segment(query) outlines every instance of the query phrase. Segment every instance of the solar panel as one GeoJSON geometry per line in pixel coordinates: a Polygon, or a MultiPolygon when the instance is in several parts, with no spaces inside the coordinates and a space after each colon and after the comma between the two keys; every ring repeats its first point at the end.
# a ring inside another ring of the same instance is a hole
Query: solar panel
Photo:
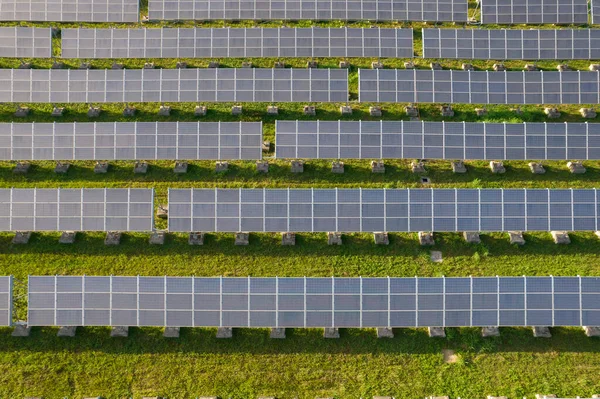
{"type": "Polygon", "coordinates": [[[52,57],[52,37],[51,28],[8,27],[0,27],[0,57],[17,58],[48,58],[52,57]]]}
{"type": "Polygon", "coordinates": [[[0,123],[0,160],[54,160],[58,161],[71,160],[260,160],[262,156],[262,122],[99,122],[97,123],[0,123]]]}
{"type": "Polygon", "coordinates": [[[527,30],[505,29],[479,30],[451,29],[423,29],[423,58],[485,59],[501,60],[512,59],[527,59],[531,60],[550,59],[564,60],[571,59],[600,59],[600,30],[596,29],[527,30]]]}
{"type": "Polygon", "coordinates": [[[521,0],[481,0],[481,24],[588,24],[588,11],[587,0],[527,0],[525,3],[521,0]]]}
{"type": "Polygon", "coordinates": [[[169,216],[168,227],[170,232],[415,232],[424,231],[447,232],[476,231],[597,231],[600,227],[596,213],[597,194],[595,189],[388,189],[169,189],[169,216]]]}
{"type": "Polygon", "coordinates": [[[592,24],[599,24],[600,22],[600,2],[597,0],[591,0],[591,20],[592,24]]]}
{"type": "Polygon", "coordinates": [[[438,103],[505,104],[600,104],[600,72],[582,71],[555,72],[551,71],[508,71],[502,72],[435,70],[387,70],[377,69],[373,70],[359,69],[359,102],[438,103]]]}
{"type": "Polygon", "coordinates": [[[205,69],[151,69],[129,70],[61,70],[57,69],[43,70],[0,69],[0,102],[19,103],[103,103],[116,102],[120,103],[141,102],[346,102],[348,98],[348,69],[313,69],[207,68],[205,69]]]}
{"type": "Polygon", "coordinates": [[[349,328],[531,326],[600,326],[600,277],[521,277],[441,278],[270,278],[177,277],[29,276],[28,326],[144,326],[167,327],[264,327],[282,328],[305,327],[344,327],[349,328]]]}
{"type": "Polygon", "coordinates": [[[332,0],[286,0],[282,1],[268,0],[257,0],[250,2],[239,0],[232,1],[218,0],[149,0],[148,7],[151,20],[307,20],[369,20],[388,21],[392,20],[403,21],[449,21],[466,22],[468,18],[468,12],[467,0],[393,0],[389,1],[375,0],[355,0],[347,2],[340,2],[332,0]]]}
{"type": "Polygon", "coordinates": [[[61,29],[62,40],[61,45],[63,58],[213,58],[282,57],[350,57],[406,58],[413,58],[413,29],[359,28],[175,28],[151,29],[81,29],[61,29]]]}
{"type": "Polygon", "coordinates": [[[61,22],[139,22],[139,0],[1,0],[0,5],[0,21],[38,21],[61,22]]]}
{"type": "Polygon", "coordinates": [[[12,276],[0,276],[0,326],[12,326],[12,303],[13,299],[12,294],[12,289],[13,283],[12,276]]]}
{"type": "Polygon", "coordinates": [[[16,189],[0,189],[0,231],[153,231],[153,222],[154,189],[16,189]]]}
{"type": "Polygon", "coordinates": [[[592,123],[497,123],[455,122],[391,121],[289,121],[277,120],[275,127],[276,136],[275,157],[282,159],[436,159],[461,160],[600,160],[600,126],[592,123]]]}

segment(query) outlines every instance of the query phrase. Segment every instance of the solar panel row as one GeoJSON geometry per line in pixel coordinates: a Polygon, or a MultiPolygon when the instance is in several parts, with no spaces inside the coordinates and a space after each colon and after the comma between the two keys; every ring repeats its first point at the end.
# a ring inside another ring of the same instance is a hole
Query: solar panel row
{"type": "Polygon", "coordinates": [[[600,2],[597,0],[591,0],[591,18],[592,24],[599,24],[600,22],[600,2]]]}
{"type": "Polygon", "coordinates": [[[154,189],[37,189],[0,189],[0,231],[153,231],[154,189]]]}
{"type": "Polygon", "coordinates": [[[348,98],[348,69],[309,69],[207,68],[203,69],[78,70],[40,70],[0,69],[0,102],[19,103],[87,103],[128,102],[346,102],[348,98]]]}
{"type": "Polygon", "coordinates": [[[438,122],[408,121],[278,121],[276,123],[276,158],[291,159],[433,159],[468,160],[600,160],[600,124],[576,123],[514,123],[438,122]]]}
{"type": "Polygon", "coordinates": [[[586,190],[558,189],[199,189],[169,189],[169,214],[168,229],[172,232],[407,232],[430,231],[440,232],[485,231],[500,232],[511,231],[600,231],[598,216],[598,195],[595,189],[586,190]]]}
{"type": "Polygon", "coordinates": [[[527,59],[531,60],[548,59],[566,60],[573,59],[600,59],[600,29],[578,29],[544,30],[534,29],[528,30],[506,29],[477,30],[453,29],[423,29],[423,58],[491,59],[496,60],[516,59],[520,60],[527,59]]]}
{"type": "Polygon", "coordinates": [[[51,28],[8,27],[0,27],[0,57],[15,58],[48,58],[52,57],[52,35],[51,28]]]}
{"type": "Polygon", "coordinates": [[[139,22],[139,0],[1,0],[0,5],[0,21],[38,21],[63,22],[139,22]]]}
{"type": "Polygon", "coordinates": [[[107,122],[98,123],[0,123],[0,160],[170,160],[258,160],[262,158],[262,122],[107,122]]]}
{"type": "Polygon", "coordinates": [[[587,0],[481,0],[481,24],[588,24],[588,9],[587,0]]]}
{"type": "Polygon", "coordinates": [[[464,71],[435,70],[373,70],[359,69],[359,102],[438,103],[505,104],[600,104],[600,72],[583,71],[557,72],[550,71],[512,72],[464,71]]]}
{"type": "Polygon", "coordinates": [[[308,20],[368,20],[387,21],[391,20],[406,21],[448,21],[465,22],[468,18],[468,12],[467,0],[282,0],[149,0],[148,7],[151,20],[308,20]]]}
{"type": "Polygon", "coordinates": [[[166,29],[62,29],[62,58],[203,58],[286,57],[372,57],[411,58],[413,54],[413,29],[358,28],[182,28],[166,29]]]}
{"type": "Polygon", "coordinates": [[[12,280],[12,276],[0,276],[0,326],[12,326],[12,301],[13,297],[12,292],[13,281],[12,280]]]}
{"type": "Polygon", "coordinates": [[[104,326],[211,327],[345,327],[349,328],[398,327],[546,326],[600,326],[600,277],[491,277],[469,278],[203,278],[169,277],[29,276],[28,326],[104,326]]]}

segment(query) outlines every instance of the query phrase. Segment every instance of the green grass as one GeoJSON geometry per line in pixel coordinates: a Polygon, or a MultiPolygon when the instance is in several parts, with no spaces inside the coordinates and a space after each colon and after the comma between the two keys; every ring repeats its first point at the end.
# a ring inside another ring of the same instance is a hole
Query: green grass
{"type": "MultiPolygon", "coordinates": [[[[108,328],[80,328],[76,339],[56,339],[54,328],[34,329],[29,339],[12,339],[9,329],[0,329],[0,399],[32,396],[77,398],[99,395],[109,398],[156,396],[175,398],[216,395],[225,398],[252,398],[269,395],[281,398],[367,398],[374,395],[414,398],[436,395],[479,399],[487,395],[505,395],[513,399],[538,393],[554,393],[564,397],[587,397],[600,392],[600,340],[586,338],[580,329],[553,329],[553,339],[538,340],[527,329],[503,329],[501,337],[482,340],[477,329],[447,329],[447,340],[428,339],[425,329],[397,329],[393,340],[376,340],[374,330],[342,330],[341,340],[323,340],[320,330],[290,330],[286,341],[269,340],[267,329],[236,330],[232,340],[215,340],[214,329],[183,329],[180,340],[164,340],[158,328],[131,329],[129,339],[110,339],[108,328]],[[442,349],[453,349],[460,358],[456,364],[443,364],[442,349]]],[[[79,234],[74,246],[58,245],[58,234],[34,234],[28,246],[13,246],[10,234],[0,233],[0,275],[15,275],[15,318],[26,319],[26,275],[43,274],[225,276],[379,276],[600,275],[600,240],[592,233],[573,233],[570,246],[556,246],[547,233],[527,234],[525,247],[511,246],[505,234],[483,234],[481,245],[466,244],[459,234],[436,234],[435,250],[443,251],[443,264],[429,261],[429,249],[419,247],[416,234],[390,234],[390,246],[374,246],[370,234],[345,234],[343,247],[327,247],[325,234],[298,234],[296,247],[282,247],[277,234],[251,234],[249,247],[234,247],[232,234],[207,235],[204,247],[190,247],[183,234],[170,234],[164,246],[149,246],[147,234],[125,234],[119,247],[104,247],[101,233],[79,234]]],[[[155,187],[158,203],[166,203],[168,187],[421,187],[418,178],[409,171],[410,160],[386,161],[386,174],[372,175],[368,161],[345,160],[346,174],[332,175],[329,162],[309,160],[302,175],[290,174],[288,162],[271,159],[273,152],[263,155],[271,163],[268,175],[258,174],[252,162],[231,162],[230,171],[216,175],[213,162],[191,162],[188,174],[179,177],[172,173],[173,162],[151,162],[147,176],[133,175],[133,162],[112,162],[108,175],[94,175],[92,162],[74,162],[66,176],[53,174],[53,162],[34,162],[29,174],[20,177],[12,173],[13,162],[0,162],[0,187],[155,187]]],[[[531,175],[526,162],[506,162],[507,174],[492,176],[485,162],[468,162],[468,174],[453,175],[448,162],[436,161],[425,163],[433,187],[534,187],[539,188],[598,187],[600,162],[586,162],[586,175],[570,175],[563,162],[546,162],[546,175],[531,175]]],[[[281,104],[278,118],[266,116],[266,104],[245,104],[242,117],[231,117],[229,104],[209,104],[208,116],[198,119],[192,114],[196,104],[174,104],[171,117],[157,117],[158,104],[133,104],[139,112],[130,120],[121,115],[124,104],[102,104],[103,113],[97,121],[213,121],[224,120],[264,121],[264,138],[273,142],[275,119],[309,119],[302,114],[302,104],[281,104]]],[[[474,105],[455,105],[455,118],[440,118],[438,105],[419,105],[422,120],[513,122],[546,121],[542,106],[525,106],[521,116],[504,106],[488,106],[488,115],[477,118],[474,105]]],[[[340,118],[339,104],[317,104],[317,119],[374,120],[368,116],[368,104],[357,104],[358,68],[369,68],[373,59],[350,59],[350,101],[354,115],[340,118]]],[[[29,104],[33,114],[21,120],[13,119],[14,105],[1,104],[0,122],[87,122],[87,106],[67,103],[64,118],[51,118],[52,106],[29,104]]],[[[286,22],[286,26],[374,26],[415,28],[415,56],[421,56],[421,28],[431,25],[422,24],[317,22],[286,22]]],[[[92,68],[109,68],[114,61],[124,63],[127,68],[140,68],[148,61],[164,68],[175,68],[175,60],[93,60],[92,68]]],[[[282,21],[263,23],[150,23],[148,27],[282,26],[282,21]]],[[[490,70],[495,61],[433,60],[415,59],[418,68],[427,68],[430,62],[440,61],[445,68],[460,69],[462,62],[471,62],[479,70],[490,70]]],[[[383,120],[407,120],[403,104],[384,104],[383,120]]],[[[559,106],[562,115],[558,122],[584,122],[575,106],[559,106]]],[[[35,24],[39,26],[78,27],[127,27],[117,24],[35,24]]],[[[403,68],[404,59],[383,59],[386,68],[403,68]]],[[[319,67],[338,68],[339,59],[318,59],[319,67]]],[[[240,67],[242,59],[218,59],[223,67],[240,67]]],[[[255,67],[271,67],[276,59],[251,59],[255,67]]],[[[287,66],[304,67],[308,59],[283,59],[287,66]]],[[[0,59],[0,68],[18,67],[17,59],[0,59]]],[[[30,60],[35,68],[49,68],[52,60],[30,60]]],[[[521,70],[526,61],[505,62],[510,70],[521,70]]],[[[209,60],[187,60],[189,67],[205,67],[209,60]]],[[[559,61],[537,63],[541,69],[554,70],[559,61]]],[[[586,70],[590,62],[568,62],[575,69],[586,70]]],[[[62,60],[71,69],[85,60],[62,60]]],[[[60,37],[54,38],[55,56],[59,56],[60,37]]],[[[165,221],[157,220],[158,229],[167,227],[165,221]]],[[[469,2],[474,16],[478,15],[474,2],[469,2]]],[[[147,3],[143,1],[141,13],[147,13],[147,3]]]]}

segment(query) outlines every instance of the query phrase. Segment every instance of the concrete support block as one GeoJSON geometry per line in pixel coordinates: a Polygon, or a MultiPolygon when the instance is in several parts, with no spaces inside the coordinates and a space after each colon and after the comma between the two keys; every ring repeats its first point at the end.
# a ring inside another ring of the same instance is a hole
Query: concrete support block
{"type": "Polygon", "coordinates": [[[126,117],[131,117],[135,116],[136,111],[135,107],[127,106],[126,106],[123,111],[123,116],[126,117]]]}
{"type": "Polygon", "coordinates": [[[596,118],[597,114],[595,110],[592,108],[581,108],[579,111],[582,117],[587,119],[591,119],[596,118]]]}
{"type": "Polygon", "coordinates": [[[236,106],[232,106],[231,111],[231,115],[236,116],[237,116],[241,115],[243,111],[243,107],[239,105],[234,105],[236,106]]]}
{"type": "Polygon", "coordinates": [[[467,71],[474,71],[474,68],[472,64],[468,63],[463,63],[461,67],[462,67],[462,70],[467,71]]]}
{"type": "Polygon", "coordinates": [[[189,245],[193,245],[202,246],[204,243],[204,233],[200,232],[190,232],[188,238],[188,243],[189,245]]]}
{"type": "Polygon", "coordinates": [[[284,328],[271,328],[270,333],[270,338],[273,339],[285,339],[286,337],[286,329],[284,328]]]}
{"type": "Polygon", "coordinates": [[[336,232],[328,232],[327,235],[328,241],[328,245],[342,245],[342,233],[336,232]]]}
{"type": "Polygon", "coordinates": [[[423,174],[427,173],[423,162],[419,161],[412,161],[411,164],[411,169],[412,173],[417,174],[423,174]]]}
{"type": "Polygon", "coordinates": [[[164,231],[155,231],[150,234],[149,240],[149,244],[154,245],[163,245],[165,241],[166,237],[166,232],[164,231]]]}
{"type": "Polygon", "coordinates": [[[58,107],[54,106],[52,111],[51,114],[52,117],[62,117],[64,113],[64,107],[58,107]]]}
{"type": "Polygon", "coordinates": [[[309,70],[310,69],[318,68],[318,63],[315,61],[308,61],[306,66],[309,70]]]}
{"type": "Polygon", "coordinates": [[[505,396],[489,396],[488,394],[487,399],[507,399],[507,397],[505,396]]]}
{"type": "Polygon", "coordinates": [[[104,243],[106,246],[115,246],[119,245],[121,240],[122,234],[121,232],[113,231],[108,231],[106,234],[105,238],[104,243]]]}
{"type": "Polygon", "coordinates": [[[197,116],[206,116],[207,112],[207,108],[208,107],[199,105],[195,107],[194,115],[197,116]]]}
{"type": "Polygon", "coordinates": [[[345,173],[344,172],[344,163],[340,161],[336,161],[332,162],[332,173],[341,174],[345,173]]]}
{"type": "Polygon", "coordinates": [[[444,105],[440,107],[441,116],[444,117],[452,117],[454,116],[454,112],[451,105],[444,105]]]}
{"type": "Polygon", "coordinates": [[[107,162],[96,162],[94,168],[94,173],[99,174],[106,174],[108,170],[109,166],[109,163],[107,162]]]}
{"type": "Polygon", "coordinates": [[[24,231],[20,232],[18,230],[13,238],[12,243],[17,245],[22,244],[26,244],[29,242],[32,233],[28,231],[24,231]]]}
{"type": "Polygon", "coordinates": [[[475,111],[477,116],[479,116],[479,117],[487,115],[487,109],[485,108],[476,108],[475,111]]]}
{"type": "Polygon", "coordinates": [[[64,69],[65,65],[63,62],[54,61],[51,67],[51,69],[64,69]]]}
{"type": "Polygon", "coordinates": [[[59,243],[62,244],[72,244],[75,242],[76,236],[76,232],[74,231],[64,231],[59,239],[59,243]]]}
{"type": "Polygon", "coordinates": [[[339,68],[341,69],[348,68],[350,67],[350,63],[347,61],[340,61],[339,64],[339,68]]]}
{"type": "Polygon", "coordinates": [[[569,235],[567,231],[551,231],[551,233],[553,240],[555,244],[570,244],[571,242],[569,235]]]}
{"type": "Polygon", "coordinates": [[[404,62],[404,68],[410,70],[415,69],[415,66],[414,62],[410,61],[406,62],[404,62]]]}
{"type": "Polygon", "coordinates": [[[178,61],[176,64],[176,69],[185,69],[187,68],[187,64],[186,62],[178,61]]]}
{"type": "Polygon", "coordinates": [[[180,327],[165,327],[163,334],[163,337],[168,338],[179,338],[180,334],[180,327]]]}
{"type": "Polygon", "coordinates": [[[275,116],[278,115],[278,107],[272,105],[267,107],[267,115],[275,116]]]}
{"type": "Polygon", "coordinates": [[[168,117],[171,113],[171,108],[172,107],[168,106],[161,105],[158,111],[158,116],[168,117]]]}
{"type": "Polygon", "coordinates": [[[340,338],[339,331],[339,329],[337,328],[325,328],[324,331],[324,338],[329,339],[336,339],[340,338]]]}
{"type": "Polygon", "coordinates": [[[530,169],[530,171],[534,174],[545,174],[545,169],[541,163],[534,162],[530,162],[528,165],[530,169]]]}
{"type": "Polygon", "coordinates": [[[378,61],[375,61],[371,63],[372,70],[373,69],[383,69],[383,63],[382,63],[378,61]]]}
{"type": "Polygon", "coordinates": [[[235,245],[238,246],[245,246],[249,245],[249,233],[245,232],[239,232],[235,234],[235,245]]]}
{"type": "Polygon", "coordinates": [[[112,70],[122,70],[124,67],[125,66],[121,63],[116,63],[116,62],[112,64],[111,67],[112,70]]]}
{"type": "Polygon", "coordinates": [[[490,161],[489,165],[490,169],[493,174],[504,174],[506,171],[502,161],[490,161]]]}
{"type": "Polygon", "coordinates": [[[406,106],[404,109],[407,115],[408,116],[412,118],[414,117],[415,118],[419,117],[419,112],[417,107],[411,104],[411,105],[406,106]]]}
{"type": "Polygon", "coordinates": [[[340,112],[342,116],[347,115],[352,115],[352,110],[351,106],[347,105],[340,107],[340,112]]]}
{"type": "Polygon", "coordinates": [[[256,164],[256,168],[257,172],[262,173],[268,173],[269,169],[269,163],[266,161],[257,161],[256,164]]]}
{"type": "Polygon", "coordinates": [[[442,251],[430,251],[430,260],[434,263],[442,263],[443,261],[442,251]]]}
{"type": "Polygon", "coordinates": [[[175,164],[173,172],[176,174],[182,174],[187,173],[188,165],[188,163],[186,162],[176,161],[175,164]]]}
{"type": "Polygon", "coordinates": [[[369,107],[369,113],[371,117],[381,117],[382,115],[382,108],[379,106],[373,106],[369,107]]]}
{"type": "Polygon", "coordinates": [[[445,338],[446,336],[445,331],[443,327],[429,327],[428,330],[429,337],[434,338],[445,338]]]}
{"type": "Polygon", "coordinates": [[[281,244],[285,246],[294,246],[296,242],[296,237],[295,233],[291,232],[282,232],[281,235],[281,244]]]}
{"type": "Polygon", "coordinates": [[[526,244],[523,236],[523,232],[517,231],[510,231],[508,232],[510,243],[511,244],[522,245],[526,244]]]}
{"type": "Polygon", "coordinates": [[[252,62],[249,62],[245,61],[243,62],[242,63],[242,68],[252,68],[253,66],[252,62]]]}
{"type": "Polygon", "coordinates": [[[110,336],[114,338],[124,338],[128,337],[129,327],[125,326],[113,326],[111,330],[110,336]]]}
{"type": "Polygon", "coordinates": [[[18,106],[14,114],[15,117],[26,117],[30,114],[30,110],[28,107],[24,107],[18,106]]]}
{"type": "Polygon", "coordinates": [[[418,232],[418,236],[419,242],[421,246],[431,246],[435,245],[434,237],[432,232],[424,232],[420,231],[422,232],[418,232]]]}
{"type": "Polygon", "coordinates": [[[586,172],[586,168],[583,166],[582,162],[576,161],[572,161],[574,162],[569,162],[567,163],[567,167],[573,175],[574,174],[583,174],[586,172]]]}
{"type": "Polygon", "coordinates": [[[502,71],[506,71],[506,68],[504,64],[500,63],[496,64],[494,64],[493,67],[494,71],[498,71],[496,72],[502,71]]]}
{"type": "Polygon", "coordinates": [[[32,68],[32,64],[30,63],[21,61],[21,62],[17,69],[30,69],[32,68]]]}
{"type": "Polygon", "coordinates": [[[76,334],[77,326],[63,326],[61,327],[60,327],[57,333],[57,337],[74,337],[76,334]]]}
{"type": "Polygon", "coordinates": [[[584,326],[583,328],[585,333],[587,337],[600,337],[600,327],[596,327],[584,326]]]}
{"type": "Polygon", "coordinates": [[[466,242],[469,243],[473,244],[477,244],[481,243],[480,235],[479,232],[463,232],[463,236],[466,242]]]}
{"type": "Polygon", "coordinates": [[[488,327],[482,327],[481,329],[481,333],[482,337],[496,337],[500,335],[499,327],[490,326],[488,327]]]}
{"type": "Polygon", "coordinates": [[[90,106],[87,112],[87,116],[90,118],[95,118],[99,117],[101,112],[101,108],[100,107],[96,107],[90,106]]]}
{"type": "Polygon", "coordinates": [[[208,68],[217,68],[219,67],[219,63],[215,61],[210,61],[208,65],[208,68]]]}
{"type": "Polygon", "coordinates": [[[466,166],[465,166],[463,161],[453,161],[451,164],[452,169],[453,173],[462,174],[467,172],[466,166]]]}
{"type": "Polygon", "coordinates": [[[222,327],[221,327],[217,329],[216,338],[221,339],[228,339],[232,338],[233,333],[232,335],[233,330],[232,328],[222,327]]]}
{"type": "Polygon", "coordinates": [[[572,71],[572,69],[568,66],[570,65],[564,64],[560,64],[558,65],[557,66],[557,70],[560,72],[572,71]]]}
{"type": "Polygon", "coordinates": [[[17,162],[13,171],[14,174],[25,174],[29,171],[31,164],[27,162],[17,162]]]}
{"type": "Polygon", "coordinates": [[[155,64],[151,62],[146,62],[143,67],[143,69],[153,69],[155,68],[155,64]]]}
{"type": "Polygon", "coordinates": [[[265,152],[269,152],[271,149],[271,142],[267,140],[264,140],[262,146],[262,151],[265,152]]]}
{"type": "Polygon", "coordinates": [[[220,161],[215,163],[215,172],[217,172],[218,173],[227,171],[229,166],[227,161],[220,161]]]}
{"type": "Polygon", "coordinates": [[[134,165],[134,174],[146,174],[148,169],[148,162],[136,161],[134,165]]]}
{"type": "Polygon", "coordinates": [[[550,399],[557,398],[557,395],[553,394],[537,394],[535,395],[536,399],[550,399]]]}
{"type": "Polygon", "coordinates": [[[70,164],[68,163],[57,162],[55,166],[54,171],[57,174],[66,174],[69,168],[70,168],[70,164]]]}
{"type": "Polygon", "coordinates": [[[558,110],[557,108],[550,107],[546,107],[545,109],[544,107],[544,112],[550,120],[551,119],[555,119],[560,118],[561,114],[558,110]]]}
{"type": "Polygon", "coordinates": [[[373,235],[374,239],[374,243],[377,245],[389,245],[389,237],[387,232],[374,232],[373,235]]]}
{"type": "Polygon", "coordinates": [[[21,322],[16,322],[14,325],[14,329],[11,334],[12,337],[29,337],[31,331],[31,327],[27,326],[26,322],[19,321],[21,322]]]}
{"type": "Polygon", "coordinates": [[[377,328],[377,338],[394,338],[394,334],[392,328],[377,328]]]}
{"type": "Polygon", "coordinates": [[[303,173],[304,169],[304,162],[300,160],[295,160],[291,161],[291,172],[294,173],[303,173]]]}
{"type": "Polygon", "coordinates": [[[600,71],[600,64],[590,64],[589,69],[591,71],[600,71]]]}
{"type": "Polygon", "coordinates": [[[536,327],[532,327],[533,335],[534,337],[539,338],[551,338],[551,333],[549,327],[542,326],[538,326],[536,327]]]}
{"type": "Polygon", "coordinates": [[[278,61],[274,63],[274,68],[278,69],[285,68],[285,64],[282,62],[278,61]]]}
{"type": "Polygon", "coordinates": [[[371,164],[371,169],[372,173],[376,173],[380,174],[385,173],[385,165],[383,161],[372,161],[371,164]]]}
{"type": "Polygon", "coordinates": [[[524,70],[527,71],[538,71],[538,69],[536,65],[534,64],[527,64],[524,66],[524,70]]]}
{"type": "Polygon", "coordinates": [[[440,63],[436,62],[432,62],[431,64],[430,62],[430,68],[433,70],[441,70],[443,69],[440,63]]]}
{"type": "Polygon", "coordinates": [[[311,106],[308,105],[304,106],[303,111],[304,115],[309,116],[315,116],[316,114],[316,110],[315,106],[311,106]]]}

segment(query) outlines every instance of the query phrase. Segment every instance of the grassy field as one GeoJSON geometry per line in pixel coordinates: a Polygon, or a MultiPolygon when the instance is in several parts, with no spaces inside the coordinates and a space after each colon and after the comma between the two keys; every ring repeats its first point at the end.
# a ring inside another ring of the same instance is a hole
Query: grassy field
{"type": "MultiPolygon", "coordinates": [[[[377,340],[374,330],[342,330],[340,340],[323,340],[321,330],[289,330],[286,341],[269,340],[267,329],[235,330],[233,340],[216,340],[214,329],[183,329],[180,340],[165,340],[158,328],[131,329],[129,339],[110,339],[108,328],[80,328],[75,339],[57,339],[55,328],[34,329],[29,339],[11,338],[11,329],[0,329],[0,398],[35,396],[54,398],[166,396],[173,399],[217,395],[223,398],[255,398],[261,396],[284,398],[366,398],[375,395],[415,398],[436,395],[471,398],[502,394],[514,399],[539,393],[587,397],[600,392],[600,340],[587,338],[580,329],[554,329],[552,340],[533,339],[530,329],[503,329],[500,338],[482,339],[477,329],[447,329],[447,340],[429,339],[425,329],[397,329],[393,340],[377,340]],[[442,350],[452,350],[457,356],[455,363],[445,363],[442,350]]],[[[375,246],[369,234],[345,234],[343,247],[328,247],[325,234],[299,234],[296,247],[281,247],[278,234],[251,234],[249,247],[234,247],[232,234],[207,235],[204,247],[190,247],[184,235],[170,234],[164,246],[149,246],[147,234],[125,234],[119,247],[104,247],[102,233],[79,234],[74,246],[58,245],[58,234],[34,234],[28,246],[11,245],[12,234],[0,233],[0,275],[15,275],[15,318],[25,320],[27,275],[45,274],[227,276],[379,276],[600,275],[600,240],[592,233],[573,233],[570,246],[556,246],[548,233],[527,234],[525,247],[510,246],[506,234],[483,234],[481,245],[466,244],[459,234],[437,234],[434,249],[443,252],[443,263],[432,263],[429,258],[431,248],[420,248],[415,234],[390,234],[390,246],[375,246]]],[[[309,161],[302,175],[291,174],[288,162],[271,159],[273,152],[263,155],[271,163],[268,175],[256,173],[254,162],[232,162],[227,173],[215,174],[213,162],[191,162],[188,174],[179,176],[172,173],[173,162],[151,162],[148,175],[133,175],[133,162],[113,162],[107,175],[94,175],[92,162],[74,162],[67,175],[54,175],[52,162],[34,162],[29,174],[22,176],[12,174],[13,163],[0,162],[0,187],[155,187],[158,203],[165,203],[168,187],[421,187],[419,177],[410,172],[410,160],[386,161],[386,174],[372,175],[368,161],[345,160],[346,174],[332,175],[328,161],[309,161]]],[[[531,175],[526,162],[506,162],[507,174],[492,176],[485,162],[468,162],[468,174],[453,175],[449,162],[434,161],[425,163],[433,187],[507,187],[568,188],[598,187],[600,162],[586,162],[587,174],[571,176],[563,162],[546,162],[546,175],[531,175]]],[[[487,116],[477,117],[474,105],[455,105],[455,118],[440,118],[438,105],[419,105],[421,119],[429,121],[488,121],[499,122],[546,121],[542,106],[525,106],[520,116],[504,106],[489,106],[487,116]]],[[[231,120],[264,121],[265,139],[274,142],[274,119],[309,119],[302,114],[302,104],[281,104],[278,118],[265,115],[267,104],[245,104],[242,117],[231,117],[229,104],[210,104],[205,121],[231,120]]],[[[139,110],[133,120],[122,117],[123,104],[102,104],[103,113],[97,121],[195,121],[194,104],[174,104],[171,117],[156,117],[159,104],[132,104],[139,110]]],[[[317,104],[317,119],[370,120],[367,104],[357,104],[358,68],[369,68],[373,59],[350,59],[350,100],[354,113],[341,119],[338,104],[317,104]]],[[[14,105],[0,104],[0,122],[88,121],[85,105],[68,104],[61,120],[50,117],[52,106],[30,104],[31,116],[20,120],[13,119],[14,105]]],[[[141,68],[146,61],[155,62],[157,67],[174,68],[176,60],[93,60],[92,68],[109,68],[114,61],[124,63],[127,68],[141,68]]],[[[490,70],[496,61],[433,60],[415,59],[418,68],[428,68],[429,63],[438,61],[448,69],[460,69],[463,61],[473,63],[477,70],[490,70]]],[[[179,26],[281,26],[282,22],[254,23],[191,23],[146,23],[146,27],[179,26]]],[[[346,26],[414,27],[416,56],[421,54],[421,24],[380,24],[361,22],[346,26]]],[[[403,104],[385,104],[383,119],[408,121],[403,104]]],[[[562,113],[559,122],[584,122],[575,106],[557,106],[562,113]]],[[[386,68],[402,68],[406,59],[383,59],[386,68]]],[[[339,59],[318,59],[319,67],[338,68],[339,59]]],[[[271,67],[276,59],[251,59],[255,67],[271,67]]],[[[18,67],[19,60],[0,58],[0,68],[18,67]]],[[[237,67],[246,59],[218,60],[223,67],[237,67]]],[[[304,67],[308,59],[284,59],[287,66],[304,67]]],[[[35,68],[49,68],[52,60],[30,60],[35,68]]],[[[522,70],[525,60],[504,63],[510,70],[522,70]]],[[[185,60],[190,67],[205,67],[209,60],[185,60]]],[[[574,69],[587,70],[589,61],[568,62],[574,69]]],[[[541,69],[554,71],[558,62],[538,62],[541,69]]],[[[341,21],[317,22],[314,26],[344,26],[341,21]]],[[[63,60],[68,67],[75,68],[84,60],[63,60]]],[[[311,21],[285,23],[289,26],[313,26],[311,21]]],[[[40,26],[76,27],[80,24],[36,24],[40,26]]],[[[55,56],[60,55],[60,38],[54,38],[55,56]]],[[[166,228],[165,221],[157,220],[158,228],[166,228]]],[[[142,2],[142,15],[147,12],[147,3],[142,2]]]]}

